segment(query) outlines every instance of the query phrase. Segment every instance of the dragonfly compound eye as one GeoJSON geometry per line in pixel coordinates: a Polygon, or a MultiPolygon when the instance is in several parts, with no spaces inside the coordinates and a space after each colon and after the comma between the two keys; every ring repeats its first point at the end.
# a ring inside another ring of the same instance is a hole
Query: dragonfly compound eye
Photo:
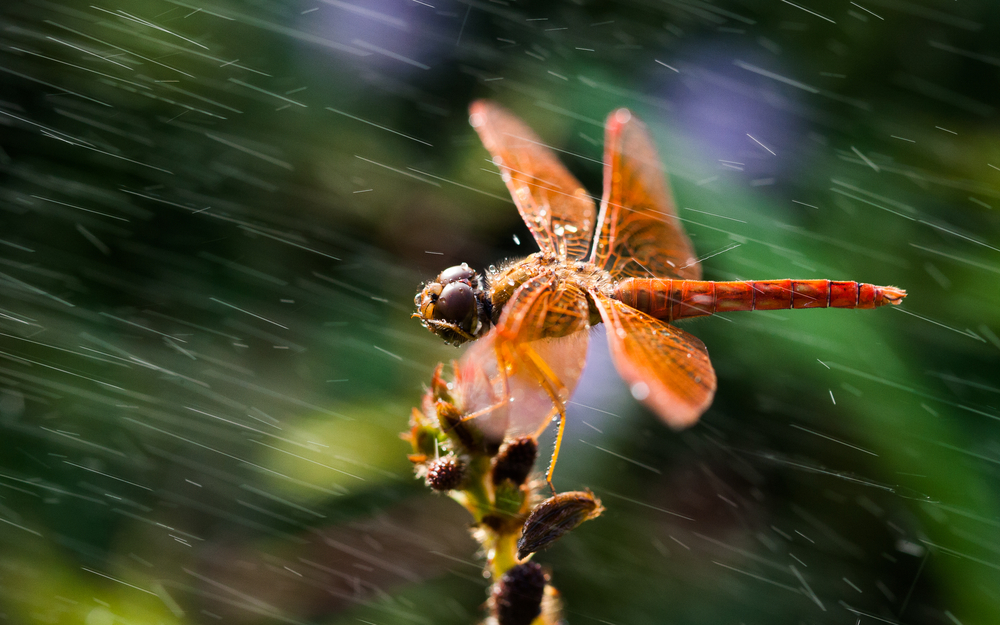
{"type": "Polygon", "coordinates": [[[476,297],[471,287],[463,282],[453,282],[448,284],[443,288],[435,306],[436,316],[452,323],[461,324],[476,311],[476,297]]]}
{"type": "Polygon", "coordinates": [[[467,264],[463,263],[464,264],[451,267],[441,272],[437,280],[441,284],[447,284],[455,282],[461,282],[472,283],[476,276],[476,272],[470,268],[467,264]]]}

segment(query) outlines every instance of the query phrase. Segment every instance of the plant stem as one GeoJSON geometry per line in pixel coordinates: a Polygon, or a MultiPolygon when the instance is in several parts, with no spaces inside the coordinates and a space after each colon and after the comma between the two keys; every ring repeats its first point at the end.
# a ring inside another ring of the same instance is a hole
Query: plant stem
{"type": "Polygon", "coordinates": [[[507,534],[495,536],[492,558],[490,559],[491,571],[494,580],[498,580],[511,568],[517,564],[516,551],[517,535],[513,534],[507,534]]]}

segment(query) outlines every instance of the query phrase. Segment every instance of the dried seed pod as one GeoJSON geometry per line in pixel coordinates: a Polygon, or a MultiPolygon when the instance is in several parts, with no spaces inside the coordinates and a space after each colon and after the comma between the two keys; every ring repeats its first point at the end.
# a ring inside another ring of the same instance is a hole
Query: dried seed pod
{"type": "Polygon", "coordinates": [[[502,440],[494,438],[485,433],[454,404],[439,399],[434,406],[436,417],[441,428],[450,439],[465,450],[474,454],[495,455],[500,447],[502,440]]]}
{"type": "Polygon", "coordinates": [[[435,405],[436,415],[441,428],[449,438],[467,450],[472,451],[478,450],[481,446],[483,436],[467,421],[463,421],[464,414],[453,404],[439,399],[435,405]]]}
{"type": "Polygon", "coordinates": [[[428,486],[437,491],[444,491],[456,489],[460,486],[464,478],[465,472],[464,464],[453,455],[449,455],[433,460],[427,464],[426,482],[428,486]]]}
{"type": "Polygon", "coordinates": [[[574,491],[558,494],[544,501],[534,508],[523,526],[522,534],[517,543],[518,551],[517,556],[520,560],[547,546],[585,521],[599,516],[603,509],[599,500],[589,491],[574,491]]]}
{"type": "Polygon", "coordinates": [[[492,609],[499,625],[530,625],[541,613],[543,597],[547,580],[541,566],[533,562],[528,562],[511,567],[492,588],[492,609]]]}
{"type": "Polygon", "coordinates": [[[537,442],[532,437],[521,437],[506,443],[492,462],[493,466],[491,478],[494,485],[499,485],[507,478],[516,485],[520,485],[524,483],[531,471],[537,456],[538,448],[537,442]]]}

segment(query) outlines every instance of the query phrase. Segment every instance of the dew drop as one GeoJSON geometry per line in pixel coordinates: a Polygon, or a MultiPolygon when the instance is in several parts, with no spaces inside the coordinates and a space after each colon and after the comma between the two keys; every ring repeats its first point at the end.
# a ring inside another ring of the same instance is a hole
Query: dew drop
{"type": "Polygon", "coordinates": [[[650,390],[647,384],[643,382],[637,382],[631,386],[630,391],[633,397],[637,400],[641,401],[646,399],[650,395],[650,390]]]}

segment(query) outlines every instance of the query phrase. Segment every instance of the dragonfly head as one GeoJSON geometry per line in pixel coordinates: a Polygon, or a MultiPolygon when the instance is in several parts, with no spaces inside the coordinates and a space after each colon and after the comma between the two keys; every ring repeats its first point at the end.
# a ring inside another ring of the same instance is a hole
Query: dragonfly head
{"type": "Polygon", "coordinates": [[[491,325],[492,309],[488,290],[481,275],[464,263],[444,270],[433,280],[425,284],[414,300],[418,310],[413,316],[419,318],[424,326],[447,342],[456,345],[476,339],[486,333],[491,325]]]}

